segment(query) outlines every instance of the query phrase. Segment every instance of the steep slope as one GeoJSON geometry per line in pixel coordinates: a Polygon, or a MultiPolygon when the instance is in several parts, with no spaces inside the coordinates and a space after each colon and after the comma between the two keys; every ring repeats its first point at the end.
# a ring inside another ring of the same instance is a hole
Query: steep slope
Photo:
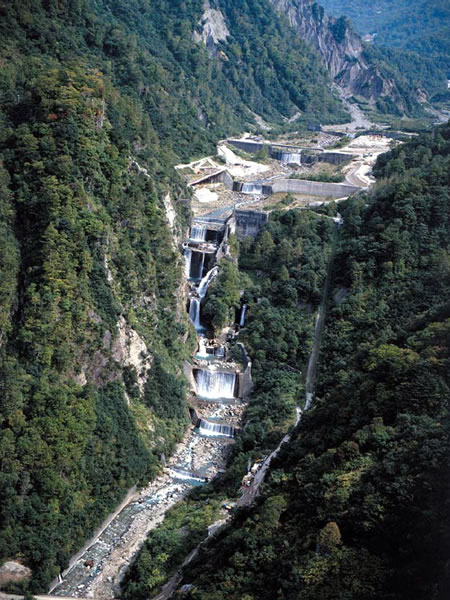
{"type": "Polygon", "coordinates": [[[330,74],[338,85],[344,89],[347,95],[362,96],[374,104],[378,102],[378,108],[386,112],[400,113],[413,113],[419,110],[418,103],[418,91],[404,78],[384,61],[382,56],[368,55],[360,36],[353,28],[349,20],[344,17],[335,18],[327,15],[322,6],[312,0],[269,0],[279,12],[287,17],[291,25],[298,33],[301,38],[309,42],[320,54],[330,74]]]}
{"type": "Polygon", "coordinates": [[[180,235],[189,220],[188,193],[172,167],[180,159],[213,151],[218,137],[256,126],[250,107],[265,118],[279,123],[299,110],[309,119],[322,110],[328,119],[346,117],[329,91],[327,74],[309,49],[282,24],[265,1],[260,0],[258,16],[246,5],[239,22],[232,22],[237,9],[232,3],[221,11],[231,35],[216,35],[217,57],[200,34],[203,11],[213,11],[201,1],[132,0],[112,2],[79,0],[47,1],[4,2],[0,8],[0,177],[1,185],[0,280],[0,384],[2,395],[0,410],[0,560],[19,558],[33,570],[32,589],[42,591],[132,485],[149,479],[158,471],[161,454],[168,454],[187,424],[181,363],[191,350],[193,332],[184,310],[181,261],[172,236],[180,235]],[[178,217],[172,233],[168,217],[175,211],[178,217]],[[260,17],[266,8],[271,19],[260,17]],[[264,53],[255,49],[263,43],[264,53]]]}
{"type": "MultiPolygon", "coordinates": [[[[270,599],[274,598],[316,600],[347,599],[442,600],[448,591],[448,571],[450,510],[447,472],[450,464],[449,291],[449,214],[450,129],[450,124],[380,157],[375,172],[382,179],[373,194],[354,198],[338,207],[344,218],[339,249],[335,259],[334,280],[320,360],[317,396],[313,408],[305,413],[291,443],[283,448],[273,464],[270,477],[254,509],[238,511],[233,524],[203,549],[185,577],[189,599],[270,599]]],[[[282,347],[275,330],[271,337],[271,346],[282,347]]]]}

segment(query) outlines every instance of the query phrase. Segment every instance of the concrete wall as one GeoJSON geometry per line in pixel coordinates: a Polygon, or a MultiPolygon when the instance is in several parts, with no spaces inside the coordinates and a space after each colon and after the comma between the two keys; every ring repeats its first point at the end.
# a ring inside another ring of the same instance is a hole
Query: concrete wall
{"type": "Polygon", "coordinates": [[[338,152],[322,152],[318,157],[319,162],[325,162],[337,165],[339,165],[345,162],[354,158],[354,155],[338,152]]]}
{"type": "Polygon", "coordinates": [[[268,222],[268,217],[267,213],[253,211],[235,210],[234,215],[236,226],[236,236],[240,239],[250,236],[256,236],[263,225],[268,222]]]}
{"type": "Polygon", "coordinates": [[[220,180],[229,190],[233,190],[234,181],[230,174],[226,171],[221,174],[220,179],[220,180]]]}
{"type": "Polygon", "coordinates": [[[191,422],[195,427],[199,426],[200,420],[200,418],[198,414],[196,409],[192,407],[189,407],[189,411],[191,420],[191,422]]]}
{"type": "Polygon", "coordinates": [[[263,149],[264,145],[269,149],[269,145],[250,140],[236,140],[226,140],[237,148],[250,153],[256,153],[263,149]]]}
{"type": "Polygon", "coordinates": [[[351,195],[361,189],[359,187],[343,184],[316,182],[297,179],[282,179],[274,181],[272,185],[272,193],[279,193],[279,192],[303,194],[322,197],[340,198],[351,195]]]}
{"type": "Polygon", "coordinates": [[[239,386],[238,390],[239,390],[238,396],[240,399],[244,399],[248,397],[253,389],[253,385],[251,373],[251,362],[249,362],[246,369],[243,373],[239,373],[239,386]]]}
{"type": "Polygon", "coordinates": [[[184,374],[189,384],[189,390],[195,393],[197,392],[197,387],[194,375],[193,374],[193,368],[191,364],[186,360],[185,362],[184,360],[183,368],[184,374]]]}

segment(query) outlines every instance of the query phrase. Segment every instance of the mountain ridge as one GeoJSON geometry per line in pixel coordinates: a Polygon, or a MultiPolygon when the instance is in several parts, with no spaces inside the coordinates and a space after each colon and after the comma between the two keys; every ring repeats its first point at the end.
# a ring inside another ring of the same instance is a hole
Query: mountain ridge
{"type": "Polygon", "coordinates": [[[412,110],[414,103],[418,108],[418,91],[409,89],[403,81],[400,86],[398,74],[388,73],[381,62],[372,60],[365,55],[365,46],[361,37],[354,29],[349,20],[344,17],[337,18],[328,16],[321,5],[313,0],[269,0],[281,14],[285,15],[300,37],[310,43],[320,54],[332,78],[345,92],[349,96],[362,96],[372,104],[388,99],[390,107],[404,114],[412,110]]]}

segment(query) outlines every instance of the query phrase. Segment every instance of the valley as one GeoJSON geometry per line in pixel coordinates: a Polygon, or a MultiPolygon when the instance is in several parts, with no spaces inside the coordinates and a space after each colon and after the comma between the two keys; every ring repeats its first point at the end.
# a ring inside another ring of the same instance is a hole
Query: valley
{"type": "MultiPolygon", "coordinates": [[[[241,426],[252,390],[251,363],[244,346],[239,343],[240,359],[231,358],[231,340],[235,346],[241,329],[245,327],[247,306],[241,303],[234,325],[225,327],[214,334],[202,314],[202,305],[207,298],[209,286],[219,277],[222,260],[234,260],[230,252],[230,239],[236,236],[242,241],[249,234],[254,237],[270,215],[258,212],[270,208],[270,194],[267,198],[261,192],[265,185],[273,185],[280,177],[286,179],[302,170],[307,174],[315,170],[301,165],[302,148],[267,144],[267,156],[274,153],[280,158],[261,162],[242,158],[231,149],[261,144],[245,137],[219,146],[217,156],[226,162],[225,172],[213,156],[185,165],[178,165],[177,170],[190,173],[194,182],[193,217],[188,236],[181,246],[185,263],[184,274],[188,297],[187,311],[197,336],[197,350],[184,369],[190,388],[188,403],[192,424],[155,480],[131,496],[126,504],[96,538],[88,542],[84,552],[76,554],[68,569],[51,586],[49,594],[59,597],[91,597],[108,600],[119,596],[126,571],[134,560],[148,535],[162,523],[167,512],[189,494],[193,487],[204,485],[226,469],[230,447],[241,426]],[[226,186],[209,182],[218,176],[235,177],[244,182],[226,186]],[[252,214],[264,216],[255,229],[242,228],[242,218],[252,220],[252,214]],[[255,176],[267,176],[260,184],[249,183],[255,176]],[[215,198],[205,202],[205,191],[215,198]]],[[[390,142],[387,138],[363,136],[349,141],[348,146],[340,149],[341,154],[330,154],[330,161],[343,158],[344,172],[356,173],[361,167],[362,155],[367,169],[372,167],[378,155],[390,142]]],[[[305,397],[296,408],[296,417],[293,427],[297,426],[304,410],[310,408],[313,399],[319,347],[325,313],[328,287],[325,282],[322,301],[314,325],[314,338],[306,372],[305,397]]],[[[289,442],[292,433],[286,433],[275,448],[243,478],[240,498],[229,500],[237,508],[251,505],[258,495],[272,461],[278,454],[282,445],[289,442]]],[[[320,207],[333,199],[313,194],[302,197],[294,195],[291,202],[282,209],[320,207]]],[[[222,508],[215,516],[220,523],[229,519],[227,511],[222,508]]],[[[340,138],[324,134],[328,146],[340,138]]],[[[336,226],[342,226],[342,219],[335,218],[336,226]]],[[[373,180],[364,180],[363,184],[367,188],[373,180]]],[[[319,158],[325,150],[319,146],[319,158]]],[[[178,582],[182,574],[173,576],[178,582]]],[[[310,153],[315,146],[307,146],[310,153]]]]}
{"type": "Polygon", "coordinates": [[[314,0],[57,0],[12,1],[0,7],[0,541],[0,598],[34,597],[113,600],[299,600],[444,600],[450,552],[449,429],[449,157],[448,92],[443,77],[447,62],[445,13],[417,0],[406,15],[404,2],[390,16],[382,0],[361,17],[382,6],[387,40],[399,35],[401,44],[385,47],[374,37],[364,40],[346,17],[331,16],[314,0]]]}
{"type": "MultiPolygon", "coordinates": [[[[193,487],[203,485],[225,470],[230,447],[243,422],[243,416],[252,391],[251,363],[243,345],[237,345],[242,355],[237,363],[230,356],[230,341],[236,344],[240,329],[245,327],[247,305],[242,303],[235,323],[214,334],[202,315],[202,303],[207,297],[209,288],[220,273],[220,260],[233,260],[230,253],[229,236],[245,237],[237,216],[252,215],[265,206],[264,198],[253,192],[233,192],[236,183],[226,195],[213,184],[204,183],[193,193],[196,199],[199,190],[209,190],[210,194],[216,193],[220,209],[202,200],[196,201],[216,210],[206,213],[193,203],[194,214],[188,238],[182,243],[185,265],[185,284],[188,289],[188,313],[197,335],[197,350],[184,369],[190,388],[188,403],[192,424],[155,480],[131,496],[126,504],[96,538],[88,542],[86,549],[72,560],[69,567],[50,588],[50,594],[59,597],[91,597],[107,600],[118,597],[126,570],[136,557],[147,536],[163,521],[166,513],[186,496],[193,487]],[[232,200],[227,206],[224,195],[232,200]]],[[[267,164],[239,158],[232,150],[233,142],[229,145],[218,145],[218,156],[224,157],[229,175],[250,180],[255,175],[271,173],[270,182],[281,176],[288,177],[294,172],[288,161],[301,155],[294,152],[281,154],[281,159],[267,164]]],[[[230,501],[238,507],[248,506],[255,500],[273,459],[291,436],[288,432],[273,451],[244,478],[240,499],[230,501]]],[[[315,326],[315,335],[305,383],[306,395],[303,409],[297,406],[294,427],[299,423],[303,410],[307,410],[312,402],[319,342],[324,327],[320,324],[327,307],[324,301],[315,326]]],[[[178,170],[191,170],[197,178],[200,172],[205,179],[219,171],[219,164],[210,157],[188,165],[179,165],[178,170]]],[[[305,197],[303,208],[324,204],[317,196],[305,197]]],[[[217,520],[228,518],[227,511],[222,509],[217,520]]],[[[357,148],[359,152],[368,148],[363,139],[357,148]]],[[[250,138],[244,138],[243,144],[251,144],[250,138]]],[[[250,234],[256,236],[259,226],[250,234]]],[[[376,148],[380,151],[381,138],[376,148]]]]}

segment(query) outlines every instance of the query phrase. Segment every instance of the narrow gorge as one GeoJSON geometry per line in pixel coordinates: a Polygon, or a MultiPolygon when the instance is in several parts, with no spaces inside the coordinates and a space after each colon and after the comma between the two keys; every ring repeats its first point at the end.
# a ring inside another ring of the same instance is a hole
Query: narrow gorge
{"type": "Polygon", "coordinates": [[[227,223],[208,225],[207,221],[193,220],[188,238],[182,245],[189,301],[188,312],[197,335],[197,349],[191,362],[185,362],[185,373],[190,384],[189,409],[192,425],[165,465],[162,473],[140,491],[129,496],[124,507],[104,525],[100,534],[72,559],[70,567],[52,585],[49,591],[52,595],[66,597],[91,596],[105,600],[117,597],[125,571],[133,560],[148,535],[164,518],[165,513],[185,496],[193,486],[201,485],[209,481],[225,468],[229,447],[240,425],[248,396],[251,391],[251,366],[242,346],[242,363],[246,362],[245,367],[230,360],[230,340],[245,323],[245,306],[241,309],[238,321],[234,326],[225,328],[215,340],[209,328],[202,324],[201,302],[206,298],[210,284],[219,275],[220,267],[215,263],[218,251],[224,258],[228,255],[227,242],[231,227],[227,223]]]}

